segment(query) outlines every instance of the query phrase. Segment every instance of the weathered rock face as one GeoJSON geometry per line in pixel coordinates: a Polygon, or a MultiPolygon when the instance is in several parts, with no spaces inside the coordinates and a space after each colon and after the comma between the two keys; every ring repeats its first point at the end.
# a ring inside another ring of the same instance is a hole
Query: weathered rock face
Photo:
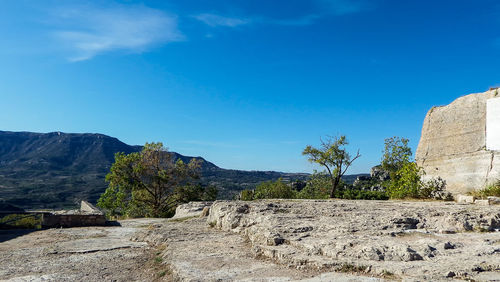
{"type": "Polygon", "coordinates": [[[472,94],[458,98],[449,105],[431,108],[425,117],[421,137],[416,154],[416,162],[425,169],[426,177],[435,177],[439,176],[447,181],[447,190],[453,193],[462,193],[483,188],[488,184],[500,178],[500,151],[486,150],[486,138],[487,130],[486,126],[487,106],[487,100],[500,98],[500,89],[492,89],[483,93],[472,94]]]}
{"type": "Polygon", "coordinates": [[[190,217],[194,217],[202,215],[203,212],[205,207],[210,207],[213,203],[209,201],[193,201],[195,202],[191,202],[184,204],[180,205],[176,208],[176,212],[173,218],[176,219],[190,217]]]}
{"type": "MultiPolygon", "coordinates": [[[[494,280],[488,277],[499,277],[500,265],[500,232],[493,232],[500,228],[500,211],[493,206],[465,205],[447,202],[358,201],[340,200],[263,200],[250,202],[234,201],[215,201],[211,207],[207,222],[215,229],[239,234],[245,237],[256,256],[271,259],[281,265],[296,269],[326,272],[341,271],[346,268],[358,269],[358,274],[383,277],[383,273],[394,273],[393,279],[407,281],[442,281],[452,270],[461,279],[473,279],[479,281],[494,280]]],[[[335,279],[319,279],[319,281],[338,281],[335,279]]]]}

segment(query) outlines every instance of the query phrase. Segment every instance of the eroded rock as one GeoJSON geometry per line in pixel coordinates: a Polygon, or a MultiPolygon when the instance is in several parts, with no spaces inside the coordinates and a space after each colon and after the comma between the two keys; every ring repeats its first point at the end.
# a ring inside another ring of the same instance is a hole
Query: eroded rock
{"type": "Polygon", "coordinates": [[[278,263],[299,269],[322,269],[322,271],[334,271],[341,265],[347,265],[362,272],[369,267],[372,273],[379,275],[389,272],[398,277],[419,277],[425,280],[441,280],[444,272],[450,269],[459,270],[471,276],[472,270],[477,264],[477,255],[490,263],[500,263],[499,249],[490,239],[500,240],[500,232],[492,232],[500,222],[500,211],[492,209],[488,206],[460,205],[455,203],[435,202],[348,201],[340,200],[331,200],[275,201],[269,200],[248,202],[217,201],[212,205],[207,222],[219,229],[242,235],[250,242],[255,255],[266,257],[278,263]],[[478,239],[483,236],[489,236],[488,242],[478,239]]]}
{"type": "MultiPolygon", "coordinates": [[[[491,89],[483,93],[471,94],[458,98],[449,105],[431,108],[428,112],[423,123],[421,138],[416,153],[416,160],[418,165],[423,167],[428,178],[440,177],[446,180],[448,190],[456,194],[482,189],[489,183],[493,183],[500,178],[500,149],[493,150],[487,143],[487,130],[498,130],[498,125],[487,129],[487,103],[492,100],[500,99],[499,89],[491,89]]],[[[491,132],[497,134],[499,132],[491,132]]]]}

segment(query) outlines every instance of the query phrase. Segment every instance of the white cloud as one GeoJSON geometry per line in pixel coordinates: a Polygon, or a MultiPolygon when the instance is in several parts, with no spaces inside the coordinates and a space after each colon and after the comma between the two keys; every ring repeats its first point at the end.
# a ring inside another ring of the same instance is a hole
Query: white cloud
{"type": "Polygon", "coordinates": [[[215,27],[221,26],[226,27],[236,27],[242,25],[248,24],[252,21],[243,18],[227,17],[209,13],[202,13],[204,14],[200,14],[192,16],[194,18],[208,25],[208,26],[215,27]]]}
{"type": "Polygon", "coordinates": [[[267,15],[244,17],[228,17],[213,13],[204,13],[192,16],[194,18],[204,23],[209,26],[214,27],[224,26],[225,27],[234,27],[251,24],[267,24],[291,26],[304,26],[314,24],[319,19],[326,16],[337,16],[355,13],[359,12],[367,8],[366,0],[314,0],[311,4],[315,7],[315,11],[311,13],[296,17],[284,18],[278,18],[274,16],[267,15]]]}
{"type": "Polygon", "coordinates": [[[99,54],[115,50],[123,50],[131,52],[143,52],[155,45],[184,40],[184,35],[179,31],[176,16],[167,14],[161,11],[142,6],[131,6],[116,5],[109,7],[102,8],[88,6],[68,9],[59,9],[55,15],[58,22],[68,28],[59,29],[54,33],[56,38],[60,40],[62,44],[71,49],[72,55],[69,61],[81,61],[90,59],[99,54]]]}

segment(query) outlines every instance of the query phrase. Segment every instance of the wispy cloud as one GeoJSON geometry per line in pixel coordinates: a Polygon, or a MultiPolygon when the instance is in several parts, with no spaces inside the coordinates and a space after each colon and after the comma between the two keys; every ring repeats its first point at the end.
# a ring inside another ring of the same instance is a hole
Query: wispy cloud
{"type": "Polygon", "coordinates": [[[265,24],[291,26],[304,26],[313,24],[319,19],[328,16],[338,16],[360,12],[368,7],[366,0],[314,0],[309,3],[315,8],[313,10],[300,16],[286,18],[269,15],[255,15],[246,17],[244,16],[232,16],[230,17],[215,13],[205,13],[194,15],[191,17],[211,27],[235,27],[252,24],[265,24]]]}
{"type": "Polygon", "coordinates": [[[130,52],[143,52],[155,45],[184,40],[184,36],[179,30],[176,16],[167,14],[161,11],[143,6],[131,6],[115,5],[110,7],[100,7],[90,6],[59,9],[54,13],[58,22],[71,28],[59,29],[54,32],[54,36],[73,53],[69,59],[71,61],[81,61],[90,59],[102,53],[117,50],[124,50],[130,52]]]}
{"type": "Polygon", "coordinates": [[[214,27],[220,27],[218,26],[227,27],[236,27],[242,25],[249,24],[251,21],[247,19],[234,17],[227,17],[215,14],[207,13],[202,13],[204,14],[193,15],[192,17],[204,23],[209,26],[214,27]]]}

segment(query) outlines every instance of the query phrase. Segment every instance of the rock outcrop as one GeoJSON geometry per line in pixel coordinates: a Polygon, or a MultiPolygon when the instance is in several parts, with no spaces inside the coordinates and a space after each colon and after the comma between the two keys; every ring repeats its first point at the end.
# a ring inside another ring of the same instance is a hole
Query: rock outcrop
{"type": "Polygon", "coordinates": [[[175,216],[174,214],[173,219],[177,219],[191,217],[198,217],[204,213],[206,207],[210,207],[213,203],[209,201],[194,201],[185,204],[179,205],[176,209],[175,216]]]}
{"type": "Polygon", "coordinates": [[[500,178],[500,151],[488,150],[486,145],[487,99],[500,99],[500,89],[491,89],[483,93],[471,94],[457,99],[447,106],[435,107],[431,108],[425,117],[421,137],[416,154],[416,162],[425,169],[426,177],[440,177],[447,181],[447,190],[456,194],[480,189],[500,178]]]}
{"type": "Polygon", "coordinates": [[[500,215],[499,210],[490,206],[462,205],[450,202],[351,201],[347,200],[265,200],[248,202],[236,201],[215,201],[211,207],[207,222],[215,229],[242,235],[247,239],[255,255],[295,269],[325,272],[343,272],[347,270],[362,275],[410,281],[440,281],[446,278],[449,271],[453,271],[456,278],[489,281],[493,277],[499,278],[500,264],[499,248],[500,232],[494,232],[500,228],[500,215]]]}

